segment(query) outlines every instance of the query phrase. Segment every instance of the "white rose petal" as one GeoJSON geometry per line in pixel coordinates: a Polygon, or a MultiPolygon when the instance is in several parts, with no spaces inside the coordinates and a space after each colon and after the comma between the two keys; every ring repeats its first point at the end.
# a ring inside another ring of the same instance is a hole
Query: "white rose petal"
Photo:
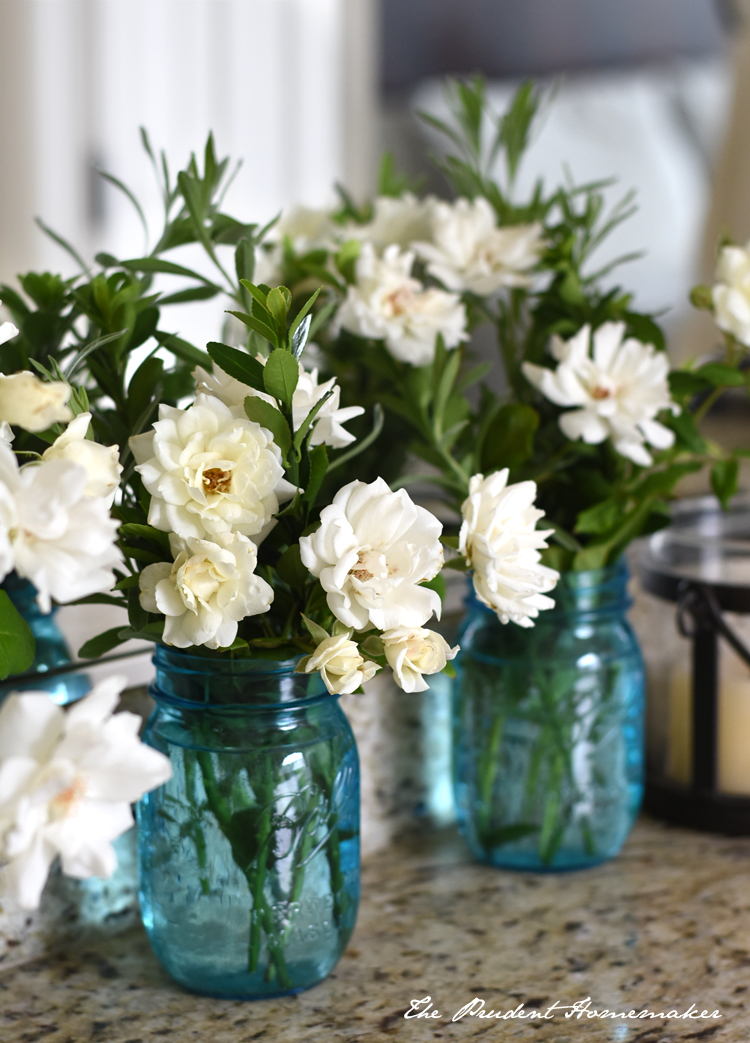
{"type": "Polygon", "coordinates": [[[551,351],[559,363],[555,371],[524,362],[522,368],[524,375],[547,398],[559,406],[580,407],[559,417],[559,425],[565,435],[572,440],[581,439],[590,444],[598,444],[610,437],[616,451],[641,466],[649,466],[653,461],[644,444],[648,442],[659,449],[669,448],[674,442],[674,433],[654,419],[660,411],[668,409],[677,414],[681,409],[670,397],[668,382],[669,363],[666,354],[633,338],[624,339],[625,323],[605,323],[592,333],[588,324],[566,343],[555,337],[551,351]]]}
{"type": "MultiPolygon", "coordinates": [[[[307,372],[300,361],[298,383],[292,398],[293,419],[295,430],[299,429],[313,406],[332,389],[333,393],[320,409],[312,425],[311,445],[325,444],[333,448],[342,448],[355,440],[355,436],[343,428],[343,424],[365,412],[360,406],[340,408],[340,389],[335,382],[335,377],[319,384],[317,368],[307,372]]],[[[210,374],[200,366],[195,369],[194,375],[198,392],[213,395],[219,399],[238,416],[244,416],[244,401],[247,396],[256,396],[271,402],[271,397],[255,390],[223,372],[218,366],[214,365],[214,372],[210,374]]],[[[260,356],[259,361],[264,364],[266,360],[260,356]]]]}
{"type": "Polygon", "coordinates": [[[434,359],[436,339],[440,333],[447,349],[453,349],[468,338],[465,309],[458,295],[434,288],[425,289],[420,281],[410,276],[415,254],[401,251],[397,245],[388,246],[381,259],[376,254],[372,244],[365,242],[356,265],[357,283],[348,287],[347,296],[336,315],[335,324],[363,337],[384,340],[388,350],[397,359],[415,366],[426,366],[434,359]]]}
{"type": "Polygon", "coordinates": [[[294,494],[294,488],[284,480],[281,454],[270,433],[258,424],[235,416],[230,408],[213,396],[200,394],[186,411],[163,405],[151,432],[131,438],[130,444],[145,486],[152,496],[148,520],[155,528],[187,538],[213,538],[220,533],[235,531],[249,537],[263,533],[279,509],[279,503],[294,494]]]}
{"type": "Polygon", "coordinates": [[[437,593],[418,584],[434,577],[442,568],[441,523],[426,510],[414,504],[405,491],[392,492],[381,477],[370,485],[355,480],[338,491],[332,503],[321,511],[320,527],[313,535],[299,539],[302,562],[320,581],[327,594],[327,602],[334,615],[346,626],[359,631],[371,626],[384,630],[402,626],[420,627],[434,613],[439,617],[441,605],[437,593]]]}
{"type": "Polygon", "coordinates": [[[543,594],[553,589],[559,577],[556,571],[540,564],[539,549],[547,547],[546,538],[553,530],[539,531],[535,526],[544,513],[533,506],[536,495],[536,484],[530,481],[507,485],[508,469],[487,476],[475,475],[470,479],[469,495],[462,505],[463,522],[459,534],[459,549],[474,570],[473,581],[475,592],[480,601],[495,611],[502,623],[513,622],[525,627],[533,626],[533,620],[540,610],[552,608],[555,602],[543,594]]]}
{"type": "Polygon", "coordinates": [[[214,649],[229,647],[236,637],[239,623],[243,618],[267,612],[274,598],[273,590],[267,582],[254,574],[257,563],[257,549],[252,541],[237,533],[221,533],[216,535],[215,542],[193,538],[183,540],[172,534],[169,542],[175,561],[148,565],[140,575],[140,603],[148,612],[165,614],[164,643],[182,648],[201,645],[214,649]]]}
{"type": "Polygon", "coordinates": [[[441,635],[431,630],[421,628],[399,627],[384,632],[381,636],[387,661],[391,667],[397,684],[408,693],[427,690],[429,686],[424,680],[424,675],[430,675],[441,672],[445,668],[447,660],[453,659],[459,650],[458,646],[451,648],[441,635]]]}
{"type": "Polygon", "coordinates": [[[85,412],[75,417],[67,428],[43,454],[43,460],[65,460],[82,466],[87,474],[88,480],[83,493],[88,497],[102,497],[108,506],[112,506],[122,470],[117,445],[106,447],[91,440],[86,437],[91,419],[91,413],[85,412]]]}
{"type": "Polygon", "coordinates": [[[742,344],[750,347],[750,242],[743,248],[736,246],[724,246],[719,256],[716,273],[716,283],[713,288],[714,317],[719,328],[731,334],[742,344]]]}
{"type": "Polygon", "coordinates": [[[319,671],[327,689],[332,694],[349,694],[356,691],[380,669],[378,665],[363,658],[356,643],[351,640],[351,630],[347,632],[327,638],[318,645],[315,651],[304,664],[304,672],[309,673],[319,671]]]}
{"type": "Polygon", "coordinates": [[[542,224],[536,223],[498,227],[495,212],[485,197],[478,197],[472,201],[462,197],[451,203],[437,201],[431,209],[432,229],[431,242],[415,242],[414,248],[427,265],[428,272],[450,289],[458,292],[469,291],[481,296],[490,295],[506,287],[522,287],[530,284],[530,271],[538,262],[544,247],[542,224]]]}
{"type": "Polygon", "coordinates": [[[141,718],[127,711],[112,715],[126,681],[124,677],[108,677],[66,713],[52,702],[47,693],[29,692],[9,695],[0,708],[0,862],[5,863],[0,879],[5,889],[24,909],[36,909],[54,857],[61,856],[63,873],[81,878],[93,875],[109,876],[117,864],[111,842],[133,824],[130,804],[171,777],[172,769],[167,757],[142,743],[138,737],[141,718]]]}
{"type": "Polygon", "coordinates": [[[109,590],[114,582],[113,568],[123,561],[115,542],[118,523],[110,517],[106,501],[86,497],[87,473],[80,465],[62,460],[52,460],[28,464],[19,469],[17,459],[7,443],[0,442],[0,571],[5,575],[14,566],[18,574],[32,582],[38,591],[37,600],[43,612],[50,612],[52,598],[64,604],[99,591],[109,590]]]}
{"type": "Polygon", "coordinates": [[[3,322],[0,326],[0,345],[17,336],[19,332],[18,328],[11,322],[3,322]]]}
{"type": "Polygon", "coordinates": [[[0,421],[19,426],[30,432],[44,431],[57,422],[66,422],[72,420],[73,414],[66,404],[71,392],[70,386],[62,381],[43,382],[35,375],[29,371],[22,371],[11,375],[0,375],[0,421]]]}

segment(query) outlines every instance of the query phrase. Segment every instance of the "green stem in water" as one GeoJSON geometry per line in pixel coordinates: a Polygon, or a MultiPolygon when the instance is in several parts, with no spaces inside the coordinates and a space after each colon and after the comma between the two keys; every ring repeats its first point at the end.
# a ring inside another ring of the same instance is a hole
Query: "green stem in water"
{"type": "Polygon", "coordinates": [[[503,731],[504,717],[501,713],[497,713],[493,719],[488,742],[484,750],[480,768],[480,791],[482,812],[479,824],[480,834],[487,835],[490,829],[492,808],[492,792],[499,765],[499,754],[503,731]]]}

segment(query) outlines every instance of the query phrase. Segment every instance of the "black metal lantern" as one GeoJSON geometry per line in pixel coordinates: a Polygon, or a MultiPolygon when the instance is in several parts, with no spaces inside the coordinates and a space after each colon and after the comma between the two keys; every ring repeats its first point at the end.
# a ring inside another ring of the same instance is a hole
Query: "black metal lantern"
{"type": "MultiPolygon", "coordinates": [[[[649,760],[644,807],[654,815],[688,827],[736,835],[750,835],[750,731],[747,737],[747,792],[727,792],[721,781],[722,735],[735,746],[745,740],[726,718],[720,734],[719,719],[732,708],[722,707],[722,641],[750,668],[750,650],[724,613],[750,614],[750,497],[739,497],[728,512],[723,512],[715,499],[708,497],[683,501],[676,506],[672,526],[650,538],[639,568],[642,589],[676,606],[676,625],[680,634],[691,641],[691,681],[685,703],[690,722],[686,737],[686,779],[668,778],[664,758],[649,760]]],[[[750,709],[750,670],[744,683],[750,709]]],[[[650,690],[649,699],[664,699],[664,692],[650,690]]],[[[667,741],[673,741],[678,729],[670,729],[667,741]]],[[[744,687],[740,688],[740,700],[744,699],[744,687]]],[[[675,712],[671,700],[667,712],[675,712]]]]}

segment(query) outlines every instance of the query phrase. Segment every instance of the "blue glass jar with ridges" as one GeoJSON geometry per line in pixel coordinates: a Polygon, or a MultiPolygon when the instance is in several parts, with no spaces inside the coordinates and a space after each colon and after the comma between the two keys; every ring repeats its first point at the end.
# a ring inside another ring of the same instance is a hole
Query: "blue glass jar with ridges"
{"type": "Polygon", "coordinates": [[[2,584],[12,603],[29,626],[35,641],[35,655],[26,680],[20,681],[11,676],[0,685],[0,701],[12,691],[24,690],[45,691],[56,704],[65,706],[83,697],[91,688],[90,679],[84,674],[74,671],[57,673],[58,668],[69,666],[73,661],[73,657],[56,618],[58,610],[55,606],[50,613],[42,613],[36,601],[37,591],[33,584],[13,572],[6,577],[2,584]]]}
{"type": "Polygon", "coordinates": [[[328,975],[342,955],[354,927],[359,897],[359,764],[353,732],[335,697],[327,692],[319,676],[294,673],[294,663],[201,657],[158,646],[155,655],[156,679],[151,691],[156,703],[143,739],[170,757],[175,775],[165,786],[146,795],[138,805],[141,915],[154,952],[170,975],[188,990],[220,997],[255,999],[294,993],[315,985],[328,975]]]}
{"type": "Polygon", "coordinates": [[[622,562],[604,569],[563,573],[554,594],[555,608],[540,613],[532,629],[502,623],[471,594],[461,632],[453,706],[454,786],[459,828],[476,858],[499,867],[544,871],[570,870],[595,865],[617,855],[637,816],[643,794],[644,667],[637,641],[625,615],[628,606],[626,566],[622,562]]]}

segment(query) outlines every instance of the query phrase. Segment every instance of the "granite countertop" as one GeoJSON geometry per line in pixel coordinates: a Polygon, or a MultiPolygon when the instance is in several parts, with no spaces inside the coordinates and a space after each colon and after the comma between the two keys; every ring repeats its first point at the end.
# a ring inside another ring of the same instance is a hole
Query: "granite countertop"
{"type": "Polygon", "coordinates": [[[750,839],[720,838],[669,827],[644,819],[639,823],[619,859],[592,870],[555,876],[507,873],[473,863],[453,831],[418,835],[369,859],[363,870],[363,895],[357,929],[344,957],[326,982],[295,997],[257,1002],[221,1001],[189,995],[170,981],[157,963],[140,928],[88,938],[31,962],[0,970],[0,1040],[4,1043],[189,1043],[251,1043],[255,1041],[349,1043],[356,1041],[487,1039],[571,1043],[579,1040],[639,1043],[710,1039],[716,1043],[747,1043],[750,1030],[750,839]],[[545,1012],[555,1000],[566,1005],[591,997],[591,1007],[619,1011],[684,1012],[692,1005],[724,1015],[719,1020],[566,1020],[560,1009],[547,1020],[489,1020],[469,1016],[453,1024],[453,1013],[476,997],[486,1000],[486,1009],[545,1012]],[[440,1015],[437,1019],[403,1019],[411,1001],[430,995],[440,1015]]]}

